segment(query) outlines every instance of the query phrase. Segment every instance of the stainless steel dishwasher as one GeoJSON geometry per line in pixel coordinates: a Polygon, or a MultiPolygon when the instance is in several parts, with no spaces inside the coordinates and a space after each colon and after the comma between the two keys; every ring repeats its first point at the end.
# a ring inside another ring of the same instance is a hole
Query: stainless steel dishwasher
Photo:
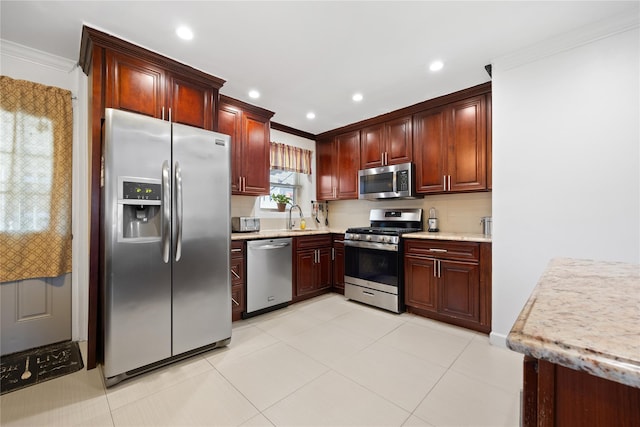
{"type": "Polygon", "coordinates": [[[245,315],[249,316],[276,309],[287,305],[292,299],[292,238],[280,238],[278,239],[271,239],[248,241],[247,246],[247,306],[245,315]]]}

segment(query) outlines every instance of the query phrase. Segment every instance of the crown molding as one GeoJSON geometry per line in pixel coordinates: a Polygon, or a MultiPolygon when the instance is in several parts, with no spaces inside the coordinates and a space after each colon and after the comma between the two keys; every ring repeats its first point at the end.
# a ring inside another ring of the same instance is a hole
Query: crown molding
{"type": "Polygon", "coordinates": [[[619,15],[594,23],[546,40],[515,52],[497,58],[492,61],[492,66],[493,70],[505,71],[566,51],[618,34],[628,31],[636,29],[640,27],[640,19],[637,14],[627,14],[619,15]]]}
{"type": "Polygon", "coordinates": [[[77,65],[76,61],[65,58],[32,48],[10,41],[4,39],[0,39],[0,50],[3,56],[4,55],[50,68],[65,72],[71,72],[77,65]]]}

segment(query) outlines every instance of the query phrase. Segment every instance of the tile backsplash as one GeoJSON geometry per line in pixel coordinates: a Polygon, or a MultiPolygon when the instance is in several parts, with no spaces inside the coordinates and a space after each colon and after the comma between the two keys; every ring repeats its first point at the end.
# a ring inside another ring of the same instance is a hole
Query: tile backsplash
{"type": "MultiPolygon", "coordinates": [[[[333,201],[329,202],[329,227],[333,229],[344,229],[354,226],[365,226],[369,224],[369,211],[374,208],[423,208],[423,213],[425,229],[430,207],[435,207],[439,224],[439,229],[444,232],[482,233],[481,217],[492,215],[492,192],[452,194],[430,195],[421,199],[392,201],[379,201],[355,200],[333,201]]],[[[240,196],[232,196],[231,216],[256,216],[261,218],[261,229],[286,229],[287,214],[273,211],[267,211],[259,209],[256,197],[240,196]]],[[[303,207],[304,216],[307,223],[307,228],[314,229],[325,228],[324,212],[320,212],[320,225],[311,216],[310,208],[303,207]]],[[[299,215],[295,211],[294,218],[296,227],[299,223],[299,215]]]]}

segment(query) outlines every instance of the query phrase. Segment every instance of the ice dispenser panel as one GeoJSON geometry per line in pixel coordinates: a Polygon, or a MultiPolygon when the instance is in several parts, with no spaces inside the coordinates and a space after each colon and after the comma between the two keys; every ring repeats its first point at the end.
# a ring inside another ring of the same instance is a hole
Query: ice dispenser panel
{"type": "Polygon", "coordinates": [[[161,235],[161,185],[158,180],[144,179],[144,181],[132,181],[121,179],[120,209],[122,237],[125,239],[160,239],[161,235]]]}

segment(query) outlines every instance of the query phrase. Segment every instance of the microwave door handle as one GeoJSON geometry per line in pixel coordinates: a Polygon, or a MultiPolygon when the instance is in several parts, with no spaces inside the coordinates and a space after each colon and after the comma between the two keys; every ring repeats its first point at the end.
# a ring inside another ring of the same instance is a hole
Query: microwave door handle
{"type": "Polygon", "coordinates": [[[393,175],[393,180],[392,178],[393,186],[393,192],[396,193],[398,192],[397,185],[397,178],[398,172],[396,171],[392,173],[393,175]]]}

